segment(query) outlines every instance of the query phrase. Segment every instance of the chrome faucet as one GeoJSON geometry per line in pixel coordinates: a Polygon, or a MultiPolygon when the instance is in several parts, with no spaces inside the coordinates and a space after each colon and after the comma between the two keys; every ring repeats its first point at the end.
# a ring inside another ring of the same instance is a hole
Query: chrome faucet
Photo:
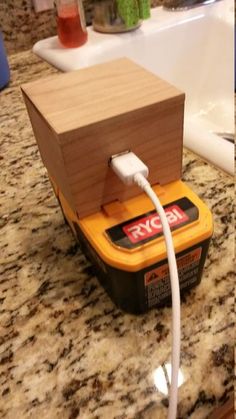
{"type": "Polygon", "coordinates": [[[165,9],[172,10],[184,10],[199,6],[204,5],[210,4],[220,0],[164,0],[163,5],[165,9]]]}

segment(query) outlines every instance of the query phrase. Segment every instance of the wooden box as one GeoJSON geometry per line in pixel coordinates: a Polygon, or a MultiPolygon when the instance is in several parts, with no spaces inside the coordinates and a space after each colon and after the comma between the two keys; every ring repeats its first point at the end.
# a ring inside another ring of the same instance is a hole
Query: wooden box
{"type": "Polygon", "coordinates": [[[151,184],[157,183],[164,184],[181,178],[184,101],[184,94],[171,85],[127,59],[123,58],[111,62],[72,72],[58,75],[23,85],[22,91],[42,159],[50,175],[55,181],[73,210],[81,217],[100,210],[101,206],[116,200],[121,201],[141,193],[137,186],[125,187],[108,166],[110,156],[128,150],[135,152],[149,167],[151,184]]]}

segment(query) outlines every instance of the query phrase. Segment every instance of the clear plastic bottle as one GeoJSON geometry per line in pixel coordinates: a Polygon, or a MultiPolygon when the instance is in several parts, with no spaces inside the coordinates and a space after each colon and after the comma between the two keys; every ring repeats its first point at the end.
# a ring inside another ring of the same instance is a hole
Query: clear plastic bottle
{"type": "Polygon", "coordinates": [[[57,12],[57,27],[58,35],[59,39],[63,46],[69,48],[73,48],[78,47],[84,44],[87,40],[87,32],[85,22],[82,0],[56,0],[57,12]]]}

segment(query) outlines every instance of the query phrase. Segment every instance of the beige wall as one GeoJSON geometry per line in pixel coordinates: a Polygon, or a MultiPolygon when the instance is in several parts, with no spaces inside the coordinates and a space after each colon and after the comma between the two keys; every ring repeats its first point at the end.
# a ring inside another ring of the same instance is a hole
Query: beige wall
{"type": "MultiPolygon", "coordinates": [[[[56,25],[55,10],[50,10],[36,14],[30,0],[0,0],[0,28],[3,34],[6,49],[8,53],[16,52],[22,50],[31,48],[36,41],[56,34],[56,25]]],[[[87,24],[91,23],[92,8],[93,0],[84,0],[84,4],[87,24]]],[[[162,0],[152,0],[152,5],[155,6],[161,3],[162,0]]]]}

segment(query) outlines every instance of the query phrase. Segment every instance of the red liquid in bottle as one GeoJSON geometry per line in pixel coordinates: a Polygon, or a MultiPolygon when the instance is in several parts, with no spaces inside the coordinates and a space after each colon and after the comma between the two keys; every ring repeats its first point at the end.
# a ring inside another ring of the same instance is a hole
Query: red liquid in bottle
{"type": "Polygon", "coordinates": [[[58,11],[57,23],[58,29],[58,36],[61,42],[64,46],[69,48],[78,47],[84,44],[87,40],[87,33],[86,28],[83,28],[79,14],[76,5],[68,5],[66,6],[62,6],[58,11]]]}

